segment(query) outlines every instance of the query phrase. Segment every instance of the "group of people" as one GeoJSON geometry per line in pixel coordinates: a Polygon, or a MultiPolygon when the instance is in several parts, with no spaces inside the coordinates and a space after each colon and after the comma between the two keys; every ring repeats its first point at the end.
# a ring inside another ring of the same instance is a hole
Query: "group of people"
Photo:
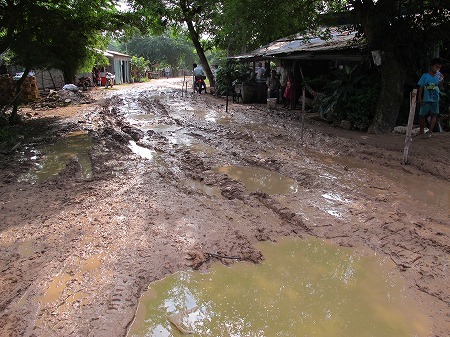
{"type": "Polygon", "coordinates": [[[108,88],[109,86],[112,87],[114,83],[115,77],[115,75],[109,72],[106,72],[105,67],[98,68],[94,66],[92,70],[92,83],[96,86],[101,86],[102,84],[102,77],[105,78],[105,87],[108,88]]]}
{"type": "MultiPolygon", "coordinates": [[[[288,73],[287,69],[282,66],[277,70],[273,69],[271,70],[270,77],[267,78],[266,83],[268,90],[268,98],[276,98],[278,103],[283,102],[283,108],[289,109],[293,109],[295,106],[295,89],[293,73],[291,72],[288,73]]],[[[264,72],[260,69],[264,69],[261,64],[260,64],[256,73],[256,78],[258,82],[258,76],[263,76],[259,74],[264,72]]]]}

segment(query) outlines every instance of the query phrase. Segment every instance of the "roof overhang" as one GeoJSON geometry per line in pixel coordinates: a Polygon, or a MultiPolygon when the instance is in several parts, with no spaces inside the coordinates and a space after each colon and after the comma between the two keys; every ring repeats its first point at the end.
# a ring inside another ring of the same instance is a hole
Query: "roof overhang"
{"type": "Polygon", "coordinates": [[[267,45],[253,51],[249,53],[230,57],[232,59],[252,61],[275,59],[304,59],[327,60],[335,60],[340,59],[351,60],[361,60],[360,56],[364,43],[358,39],[355,31],[341,31],[337,29],[331,29],[328,38],[316,37],[306,37],[298,34],[293,37],[279,39],[267,45]]]}

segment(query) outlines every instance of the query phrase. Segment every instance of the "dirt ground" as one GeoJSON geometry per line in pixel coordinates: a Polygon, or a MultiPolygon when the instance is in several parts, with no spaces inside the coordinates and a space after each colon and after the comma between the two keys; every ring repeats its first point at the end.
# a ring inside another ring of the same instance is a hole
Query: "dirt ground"
{"type": "Polygon", "coordinates": [[[429,318],[433,337],[449,337],[450,325],[450,159],[450,133],[437,133],[430,139],[414,138],[408,155],[409,165],[402,165],[405,136],[397,134],[375,135],[332,127],[307,113],[303,133],[300,111],[270,110],[264,105],[237,104],[230,102],[226,112],[225,98],[181,92],[182,79],[162,79],[138,84],[92,89],[88,103],[51,109],[23,108],[27,129],[22,140],[11,152],[4,148],[0,157],[0,336],[125,336],[134,316],[140,295],[150,283],[178,270],[198,269],[205,272],[212,263],[236,263],[216,256],[239,256],[242,260],[260,262],[264,257],[252,245],[259,241],[275,241],[282,236],[313,236],[330,240],[340,245],[358,247],[387,257],[395,263],[399,275],[406,280],[408,294],[414,298],[429,318]],[[92,176],[83,176],[80,161],[74,157],[54,179],[33,183],[22,178],[45,154],[44,149],[74,130],[87,131],[93,140],[89,154],[92,164],[92,176]],[[300,186],[297,193],[275,194],[252,190],[241,182],[219,172],[217,168],[230,165],[263,168],[292,179],[300,186]],[[138,144],[140,149],[149,149],[150,157],[132,151],[130,144],[138,144]]]}

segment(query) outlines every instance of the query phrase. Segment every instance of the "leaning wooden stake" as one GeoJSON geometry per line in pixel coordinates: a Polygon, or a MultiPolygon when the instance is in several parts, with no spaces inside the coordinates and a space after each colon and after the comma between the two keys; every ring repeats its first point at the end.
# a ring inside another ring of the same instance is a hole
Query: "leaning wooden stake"
{"type": "Polygon", "coordinates": [[[407,129],[406,132],[405,144],[403,156],[403,165],[407,164],[408,162],[407,158],[408,156],[409,147],[412,141],[412,130],[415,113],[416,107],[417,89],[413,89],[410,96],[410,110],[407,129]]]}

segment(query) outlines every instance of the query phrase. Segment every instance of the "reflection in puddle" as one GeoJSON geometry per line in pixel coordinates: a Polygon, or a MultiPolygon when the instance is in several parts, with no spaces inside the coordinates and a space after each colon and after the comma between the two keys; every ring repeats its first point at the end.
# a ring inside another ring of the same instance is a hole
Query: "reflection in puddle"
{"type": "Polygon", "coordinates": [[[89,156],[89,152],[92,147],[92,140],[88,134],[81,131],[70,133],[64,138],[43,151],[45,155],[41,161],[29,172],[20,178],[20,181],[28,181],[33,183],[38,182],[43,182],[56,177],[66,166],[72,158],[76,158],[81,168],[81,175],[82,179],[88,179],[92,178],[92,164],[89,156]]]}
{"type": "Polygon", "coordinates": [[[217,172],[228,175],[232,179],[238,180],[244,184],[247,189],[251,192],[259,190],[268,194],[286,194],[295,193],[298,191],[299,187],[296,181],[274,172],[260,168],[254,167],[225,166],[216,169],[217,172]]]}
{"type": "Polygon", "coordinates": [[[429,322],[405,292],[403,281],[393,276],[394,267],[390,261],[374,256],[361,256],[353,249],[339,247],[330,243],[311,238],[305,240],[286,238],[277,244],[267,243],[257,244],[267,259],[260,264],[237,263],[230,267],[215,263],[208,274],[193,272],[180,272],[152,284],[141,298],[135,319],[128,333],[129,337],[143,336],[156,337],[183,336],[179,329],[194,332],[195,336],[209,337],[261,336],[374,337],[427,337],[430,331],[429,322]]]}
{"type": "Polygon", "coordinates": [[[136,142],[132,141],[130,141],[128,146],[132,151],[134,153],[138,155],[143,158],[153,160],[156,154],[156,151],[137,145],[136,142]]]}

